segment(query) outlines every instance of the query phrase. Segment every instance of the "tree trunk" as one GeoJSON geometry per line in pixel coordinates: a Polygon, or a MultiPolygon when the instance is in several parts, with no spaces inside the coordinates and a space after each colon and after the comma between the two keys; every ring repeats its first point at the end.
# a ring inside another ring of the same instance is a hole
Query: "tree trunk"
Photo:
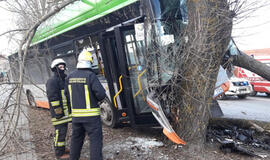
{"type": "Polygon", "coordinates": [[[188,39],[185,44],[181,44],[182,46],[181,54],[183,54],[179,60],[178,71],[176,85],[172,86],[176,101],[176,105],[172,109],[172,117],[176,131],[188,144],[195,143],[199,150],[202,148],[200,144],[204,144],[205,140],[206,131],[210,115],[210,105],[212,101],[216,79],[220,63],[227,47],[230,39],[232,27],[232,19],[230,16],[229,8],[226,0],[215,1],[209,0],[187,1],[188,13],[189,19],[185,34],[186,39],[188,39]]]}
{"type": "Polygon", "coordinates": [[[270,81],[270,67],[265,64],[258,61],[242,52],[241,53],[235,56],[231,56],[233,57],[233,62],[232,60],[233,65],[241,67],[246,69],[257,74],[266,79],[270,81]]]}

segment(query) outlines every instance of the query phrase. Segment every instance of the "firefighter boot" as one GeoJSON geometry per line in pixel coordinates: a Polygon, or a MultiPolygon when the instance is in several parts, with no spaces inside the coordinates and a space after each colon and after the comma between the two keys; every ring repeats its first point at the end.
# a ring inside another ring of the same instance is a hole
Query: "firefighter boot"
{"type": "Polygon", "coordinates": [[[70,153],[70,150],[66,148],[65,149],[65,153],[68,154],[70,153]]]}
{"type": "Polygon", "coordinates": [[[57,160],[69,160],[70,157],[69,154],[66,153],[61,156],[57,156],[57,160]]]}

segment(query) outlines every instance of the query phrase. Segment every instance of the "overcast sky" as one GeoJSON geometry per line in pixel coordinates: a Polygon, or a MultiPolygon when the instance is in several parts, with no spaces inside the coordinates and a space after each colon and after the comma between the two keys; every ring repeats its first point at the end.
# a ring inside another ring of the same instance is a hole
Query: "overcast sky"
{"type": "MultiPolygon", "coordinates": [[[[234,27],[232,35],[238,46],[240,50],[248,50],[255,49],[270,48],[270,6],[262,8],[261,8],[257,10],[257,11],[253,13],[252,17],[246,19],[242,22],[240,24],[234,25],[234,27]]],[[[17,27],[12,27],[12,18],[7,12],[0,8],[0,19],[1,23],[0,28],[0,34],[8,30],[16,28],[17,27]]],[[[12,46],[13,45],[8,45],[6,37],[1,36],[0,39],[0,53],[4,53],[5,54],[9,52],[9,50],[12,46]]],[[[247,0],[250,1],[255,1],[253,0],[247,0]]]]}
{"type": "MultiPolygon", "coordinates": [[[[0,23],[1,21],[0,30],[0,34],[1,34],[9,30],[15,29],[14,25],[12,23],[12,16],[6,11],[1,8],[0,9],[0,23]]],[[[8,41],[7,37],[5,36],[0,36],[0,54],[4,54],[4,55],[8,54],[9,50],[8,48],[10,47],[8,41]]]]}
{"type": "MultiPolygon", "coordinates": [[[[270,48],[270,5],[268,5],[257,10],[248,18],[241,22],[241,23],[234,25],[233,30],[232,36],[233,36],[240,50],[246,50],[257,49],[270,48]]],[[[251,1],[253,0],[248,0],[251,1]]]]}

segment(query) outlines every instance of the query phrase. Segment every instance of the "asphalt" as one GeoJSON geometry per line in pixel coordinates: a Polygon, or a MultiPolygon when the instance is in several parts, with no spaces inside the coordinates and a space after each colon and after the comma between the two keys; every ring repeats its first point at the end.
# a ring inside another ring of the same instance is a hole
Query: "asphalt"
{"type": "Polygon", "coordinates": [[[260,94],[255,97],[248,97],[245,99],[239,99],[236,97],[228,97],[227,99],[218,101],[221,108],[223,112],[225,118],[242,119],[259,121],[266,122],[270,122],[270,104],[269,106],[270,101],[270,97],[268,97],[263,94],[260,94]]]}

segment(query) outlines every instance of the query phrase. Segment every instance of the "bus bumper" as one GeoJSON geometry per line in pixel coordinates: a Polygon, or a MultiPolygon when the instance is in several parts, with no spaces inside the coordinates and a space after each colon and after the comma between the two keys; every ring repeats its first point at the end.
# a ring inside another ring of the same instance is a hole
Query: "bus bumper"
{"type": "Polygon", "coordinates": [[[153,94],[149,94],[148,96],[147,94],[147,103],[151,109],[152,111],[152,113],[156,119],[163,128],[163,133],[173,142],[177,144],[181,144],[184,145],[187,143],[179,137],[174,130],[170,124],[161,107],[158,100],[153,98],[153,94]]]}

